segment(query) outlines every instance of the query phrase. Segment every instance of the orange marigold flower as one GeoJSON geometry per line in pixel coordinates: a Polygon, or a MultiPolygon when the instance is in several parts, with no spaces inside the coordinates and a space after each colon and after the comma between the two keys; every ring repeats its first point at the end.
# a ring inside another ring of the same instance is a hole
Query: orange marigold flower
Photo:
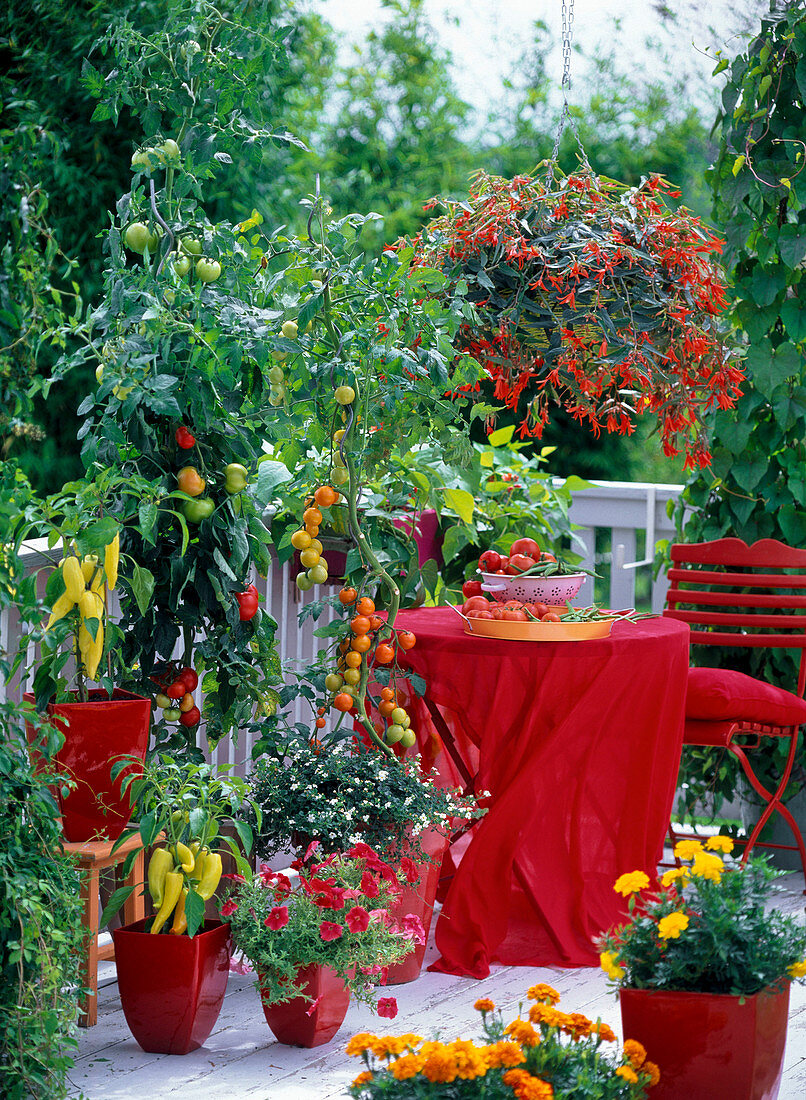
{"type": "Polygon", "coordinates": [[[639,1079],[633,1068],[628,1065],[624,1065],[615,1070],[615,1075],[622,1078],[631,1084],[638,1084],[639,1079]]]}
{"type": "Polygon", "coordinates": [[[614,884],[614,890],[624,896],[628,896],[641,891],[649,886],[649,877],[643,871],[635,871],[621,875],[614,884]]]}
{"type": "Polygon", "coordinates": [[[520,1045],[516,1042],[500,1041],[483,1048],[489,1068],[514,1067],[525,1061],[526,1057],[520,1045]]]}
{"type": "Polygon", "coordinates": [[[624,1042],[623,1051],[623,1055],[632,1066],[637,1069],[643,1065],[646,1059],[646,1048],[639,1042],[632,1039],[628,1039],[624,1042]]]}
{"type": "Polygon", "coordinates": [[[566,1015],[553,1007],[542,1003],[539,1003],[534,1005],[530,1006],[528,1015],[531,1022],[535,1024],[544,1024],[550,1027],[560,1027],[566,1015]]]}
{"type": "Polygon", "coordinates": [[[425,1060],[421,1055],[411,1054],[407,1054],[400,1057],[389,1065],[389,1071],[396,1080],[404,1080],[412,1078],[422,1072],[425,1060]]]}
{"type": "Polygon", "coordinates": [[[566,1014],[560,1024],[563,1032],[572,1036],[575,1040],[580,1038],[589,1036],[591,1033],[592,1023],[589,1018],[580,1013],[566,1014]]]}
{"type": "Polygon", "coordinates": [[[464,1079],[471,1079],[486,1075],[488,1064],[484,1050],[476,1048],[474,1042],[462,1040],[455,1040],[448,1048],[454,1060],[457,1077],[464,1079]]]}
{"type": "Polygon", "coordinates": [[[521,1100],[550,1100],[554,1095],[553,1089],[551,1085],[521,1069],[513,1069],[506,1072],[502,1077],[502,1082],[513,1089],[514,1096],[521,1100]]]}
{"type": "Polygon", "coordinates": [[[449,1083],[455,1080],[458,1074],[455,1060],[449,1050],[443,1047],[430,1053],[424,1060],[421,1071],[426,1078],[433,1083],[449,1083]]]}
{"type": "Polygon", "coordinates": [[[378,1037],[371,1033],[358,1033],[349,1040],[345,1048],[347,1054],[353,1056],[361,1056],[367,1051],[372,1049],[374,1044],[378,1042],[378,1037]]]}
{"type": "Polygon", "coordinates": [[[372,1081],[375,1075],[370,1071],[364,1071],[355,1078],[352,1083],[352,1087],[359,1087],[372,1081]]]}
{"type": "Polygon", "coordinates": [[[661,1076],[659,1068],[655,1063],[647,1060],[641,1067],[642,1073],[649,1075],[648,1087],[652,1087],[658,1084],[661,1076]]]}
{"type": "Polygon", "coordinates": [[[600,1021],[591,1025],[591,1034],[597,1034],[602,1041],[609,1042],[617,1042],[617,1036],[610,1026],[600,1021]]]}
{"type": "Polygon", "coordinates": [[[484,1013],[493,1011],[495,1008],[494,1002],[488,998],[481,998],[476,1001],[473,1007],[476,1010],[484,1013]]]}
{"type": "Polygon", "coordinates": [[[559,993],[552,987],[545,983],[540,983],[530,987],[527,991],[527,997],[532,1000],[538,1001],[553,1005],[558,1003],[560,999],[559,993]]]}
{"type": "Polygon", "coordinates": [[[517,1019],[504,1028],[505,1034],[509,1035],[517,1042],[524,1046],[535,1046],[541,1041],[540,1037],[529,1022],[517,1019]]]}

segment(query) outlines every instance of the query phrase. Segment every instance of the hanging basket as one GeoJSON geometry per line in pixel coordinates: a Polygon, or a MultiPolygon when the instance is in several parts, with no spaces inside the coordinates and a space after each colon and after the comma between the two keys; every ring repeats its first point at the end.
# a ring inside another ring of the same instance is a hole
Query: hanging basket
{"type": "Polygon", "coordinates": [[[460,292],[475,308],[476,320],[463,325],[459,343],[483,365],[494,383],[495,398],[522,414],[520,436],[540,436],[554,404],[594,429],[632,433],[636,416],[648,412],[658,419],[667,455],[686,450],[686,466],[709,464],[710,456],[703,419],[709,409],[734,407],[743,376],[734,352],[727,346],[719,318],[726,305],[724,276],[713,258],[722,245],[686,208],[672,209],[666,201],[679,195],[660,175],[631,188],[585,170],[565,177],[556,168],[543,178],[518,176],[512,180],[476,173],[467,202],[432,200],[425,208],[444,207],[411,243],[413,265],[435,267],[448,276],[450,293],[460,292]]]}

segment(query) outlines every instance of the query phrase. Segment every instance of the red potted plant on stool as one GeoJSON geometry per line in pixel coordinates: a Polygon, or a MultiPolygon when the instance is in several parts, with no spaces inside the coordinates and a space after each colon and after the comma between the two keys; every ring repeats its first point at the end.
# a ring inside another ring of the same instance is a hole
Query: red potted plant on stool
{"type": "Polygon", "coordinates": [[[684,839],[675,846],[675,856],[682,863],[662,876],[660,890],[652,889],[644,872],[632,872],[617,879],[615,889],[629,898],[629,916],[625,924],[613,928],[600,940],[602,967],[618,985],[625,1038],[641,1043],[662,1074],[652,1100],[682,1097],[695,1100],[729,1097],[733,1100],[775,1100],[780,1084],[786,1036],[790,980],[806,977],[806,930],[792,918],[769,906],[778,874],[759,859],[740,864],[722,859],[734,847],[730,838],[715,836],[704,842],[684,839]]]}

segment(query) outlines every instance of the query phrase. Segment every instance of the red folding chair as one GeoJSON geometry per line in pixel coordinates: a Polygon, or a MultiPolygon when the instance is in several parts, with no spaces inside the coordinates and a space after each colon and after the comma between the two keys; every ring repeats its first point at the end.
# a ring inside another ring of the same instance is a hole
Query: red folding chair
{"type": "MultiPolygon", "coordinates": [[[[664,615],[690,624],[692,645],[752,648],[788,648],[801,650],[796,694],[735,670],[716,668],[689,668],[684,745],[721,747],[736,756],[751,786],[765,803],[761,816],[744,845],[743,861],[755,846],[797,851],[806,876],[806,851],[800,829],[782,799],[793,769],[800,727],[806,720],[806,549],[793,548],[773,539],[760,540],[749,546],[737,537],[696,544],[674,544],[671,548],[672,566],[667,574],[671,583],[664,615]],[[749,755],[780,741],[788,742],[787,758],[775,791],[768,790],[755,774],[749,755]],[[760,833],[774,812],[781,814],[793,833],[795,845],[760,843],[760,833]]],[[[681,836],[670,828],[673,843],[681,836]]]]}

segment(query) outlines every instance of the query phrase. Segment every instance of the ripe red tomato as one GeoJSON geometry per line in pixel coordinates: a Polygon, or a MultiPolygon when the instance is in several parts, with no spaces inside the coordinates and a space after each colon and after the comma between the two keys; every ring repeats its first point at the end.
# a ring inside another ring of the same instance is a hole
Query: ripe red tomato
{"type": "Polygon", "coordinates": [[[494,620],[499,621],[503,618],[504,610],[501,605],[495,604],[497,605],[492,606],[489,613],[494,620]]]}
{"type": "Polygon", "coordinates": [[[488,572],[493,573],[502,568],[501,563],[501,555],[497,552],[493,550],[488,550],[483,552],[479,559],[479,569],[483,572],[488,572]]]}
{"type": "Polygon", "coordinates": [[[537,542],[530,538],[521,538],[512,543],[510,550],[510,556],[518,554],[523,554],[538,560],[541,552],[537,542]]]}
{"type": "Polygon", "coordinates": [[[524,622],[529,620],[526,613],[522,610],[511,608],[503,610],[502,618],[506,621],[513,621],[524,622]]]}
{"type": "Polygon", "coordinates": [[[540,556],[540,560],[548,562],[556,562],[556,558],[554,554],[544,552],[540,556]]]}
{"type": "Polygon", "coordinates": [[[482,596],[482,591],[481,582],[477,580],[466,580],[462,586],[462,592],[466,599],[474,596],[482,596]]]}
{"type": "Polygon", "coordinates": [[[541,617],[541,621],[546,622],[560,622],[561,618],[559,614],[553,611],[549,611],[547,614],[541,617]]]}
{"type": "Polygon", "coordinates": [[[515,575],[524,572],[537,564],[535,559],[522,553],[516,553],[510,557],[508,568],[509,575],[515,575]]]}
{"type": "Polygon", "coordinates": [[[197,672],[192,668],[187,666],[180,669],[177,679],[183,681],[189,693],[196,689],[199,680],[197,672]]]}
{"type": "Polygon", "coordinates": [[[474,611],[469,614],[468,618],[477,618],[489,620],[493,619],[494,615],[488,611],[474,611]]]}
{"type": "Polygon", "coordinates": [[[539,602],[534,604],[534,612],[541,620],[549,611],[549,606],[543,602],[539,602]]]}
{"type": "Polygon", "coordinates": [[[502,606],[506,608],[522,609],[522,602],[516,599],[512,599],[504,602],[502,606]]]}
{"type": "Polygon", "coordinates": [[[179,720],[181,724],[187,727],[193,726],[199,723],[201,716],[199,709],[195,705],[190,709],[182,713],[181,714],[179,720]]]}
{"type": "Polygon", "coordinates": [[[375,657],[376,662],[382,664],[390,664],[394,658],[394,650],[392,646],[386,643],[382,643],[376,647],[375,657]]]}
{"type": "Polygon", "coordinates": [[[469,610],[479,610],[486,611],[490,610],[490,602],[483,596],[472,596],[465,601],[461,609],[463,614],[467,617],[469,610]]]}
{"type": "Polygon", "coordinates": [[[509,557],[501,554],[500,559],[499,571],[506,573],[507,568],[509,564],[509,557]]]}

